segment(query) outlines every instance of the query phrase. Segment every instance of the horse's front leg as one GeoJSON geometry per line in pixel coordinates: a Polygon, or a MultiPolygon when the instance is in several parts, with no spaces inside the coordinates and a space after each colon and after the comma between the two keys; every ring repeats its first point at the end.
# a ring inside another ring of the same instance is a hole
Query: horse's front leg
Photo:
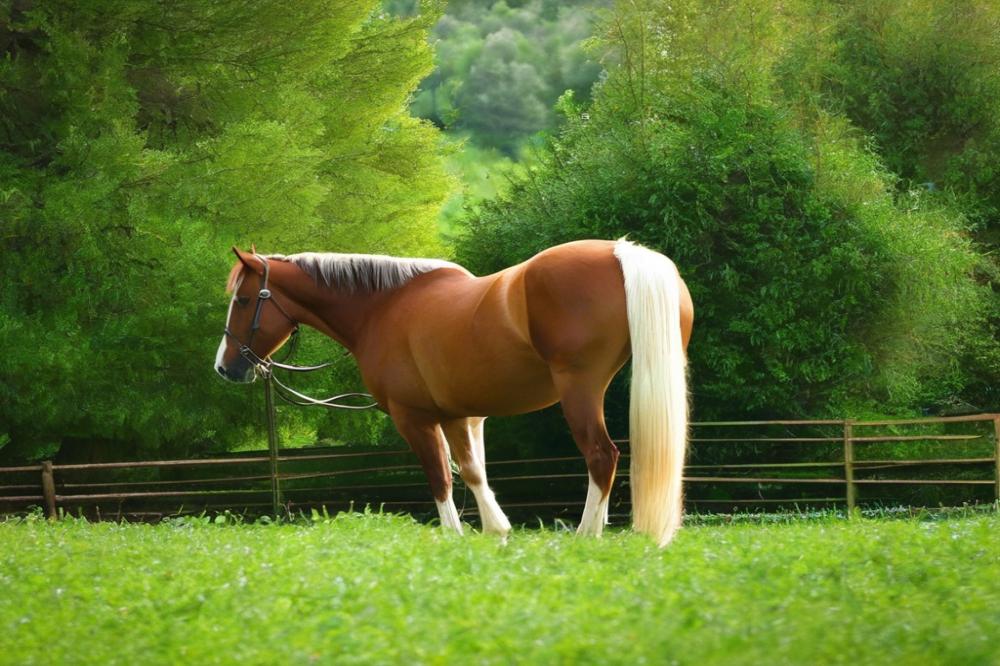
{"type": "Polygon", "coordinates": [[[493,493],[487,484],[483,436],[483,423],[485,419],[480,417],[460,419],[443,422],[442,426],[453,456],[459,465],[460,473],[467,487],[472,490],[476,500],[484,532],[498,534],[504,541],[511,528],[509,521],[496,501],[493,493]]]}
{"type": "Polygon", "coordinates": [[[462,527],[452,495],[452,475],[449,463],[446,441],[439,422],[418,411],[395,408],[389,411],[398,430],[418,457],[424,470],[437,506],[442,527],[446,530],[453,530],[462,535],[462,527]]]}

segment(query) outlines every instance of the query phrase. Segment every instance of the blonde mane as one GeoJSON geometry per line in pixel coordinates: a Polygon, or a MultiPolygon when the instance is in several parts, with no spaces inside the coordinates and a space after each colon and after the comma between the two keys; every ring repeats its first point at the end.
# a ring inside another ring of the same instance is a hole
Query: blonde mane
{"type": "Polygon", "coordinates": [[[293,263],[317,281],[329,287],[352,292],[358,291],[375,292],[402,286],[418,275],[442,268],[456,268],[467,273],[466,269],[454,263],[438,259],[404,258],[380,255],[305,252],[286,256],[269,254],[268,258],[293,263]]]}

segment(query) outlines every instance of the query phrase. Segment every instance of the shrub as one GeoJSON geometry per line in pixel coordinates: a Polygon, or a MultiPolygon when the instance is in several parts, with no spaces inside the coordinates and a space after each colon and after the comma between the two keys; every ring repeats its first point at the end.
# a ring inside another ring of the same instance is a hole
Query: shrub
{"type": "Polygon", "coordinates": [[[778,92],[772,76],[783,17],[748,1],[701,10],[692,3],[637,3],[609,17],[604,38],[616,62],[586,115],[566,96],[561,103],[568,123],[543,163],[502,198],[472,214],[458,254],[472,267],[486,272],[519,261],[550,245],[582,237],[612,238],[624,235],[671,255],[691,288],[697,314],[690,356],[695,416],[807,415],[916,410],[943,401],[963,384],[953,360],[982,328],[987,300],[971,274],[980,261],[966,236],[964,218],[916,193],[895,194],[895,180],[844,119],[821,112],[807,126],[778,92]]]}

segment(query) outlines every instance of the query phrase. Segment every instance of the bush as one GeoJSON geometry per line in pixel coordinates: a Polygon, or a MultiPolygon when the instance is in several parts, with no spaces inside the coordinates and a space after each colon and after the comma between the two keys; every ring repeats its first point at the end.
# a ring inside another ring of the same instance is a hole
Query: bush
{"type": "Polygon", "coordinates": [[[965,235],[965,219],[914,192],[895,197],[895,180],[843,119],[821,112],[807,127],[774,86],[773,74],[782,17],[749,2],[701,11],[694,3],[650,3],[610,16],[605,38],[618,60],[585,116],[567,96],[561,105],[569,123],[544,162],[505,196],[471,215],[459,257],[477,270],[492,271],[525,258],[547,246],[581,237],[628,237],[663,251],[675,260],[692,291],[697,315],[690,357],[695,417],[833,414],[916,410],[945,401],[963,384],[953,360],[983,328],[986,296],[971,276],[980,259],[965,235]]]}
{"type": "Polygon", "coordinates": [[[1000,410],[1000,270],[996,259],[1000,241],[1000,84],[1000,4],[986,0],[952,3],[929,0],[878,0],[860,3],[830,3],[818,1],[805,2],[799,9],[797,24],[777,69],[780,87],[794,104],[808,114],[817,110],[844,116],[869,136],[887,168],[897,175],[896,190],[903,194],[914,188],[924,189],[936,205],[963,213],[972,236],[992,260],[977,267],[977,280],[993,289],[990,324],[957,361],[966,388],[955,396],[957,409],[1000,410]]]}

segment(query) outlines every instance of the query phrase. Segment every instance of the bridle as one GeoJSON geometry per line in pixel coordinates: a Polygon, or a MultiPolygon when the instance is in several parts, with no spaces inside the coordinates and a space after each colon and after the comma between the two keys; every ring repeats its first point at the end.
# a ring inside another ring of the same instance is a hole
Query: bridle
{"type": "Polygon", "coordinates": [[[267,356],[263,358],[251,349],[256,332],[260,329],[260,321],[265,304],[271,303],[294,325],[290,335],[291,341],[288,352],[283,360],[287,361],[298,346],[299,324],[273,296],[268,286],[270,268],[268,258],[254,253],[254,257],[261,262],[263,269],[248,340],[244,342],[230,330],[227,320],[224,330],[225,336],[235,341],[239,346],[239,354],[254,366],[255,372],[267,381],[273,381],[278,388],[276,394],[288,403],[303,406],[321,406],[331,408],[359,410],[377,407],[376,401],[363,405],[347,405],[337,403],[341,399],[363,397],[369,399],[373,398],[369,393],[349,392],[322,399],[313,398],[285,385],[273,375],[273,370],[278,369],[293,372],[310,372],[330,367],[332,363],[327,363],[311,366],[298,366],[276,361],[267,356]]]}
{"type": "MultiPolygon", "coordinates": [[[[281,304],[273,299],[272,294],[268,286],[270,266],[266,257],[254,253],[254,257],[261,261],[263,269],[248,340],[244,342],[229,329],[228,322],[224,329],[225,335],[239,344],[239,353],[247,360],[257,368],[272,366],[274,362],[267,358],[261,357],[252,350],[252,344],[256,333],[260,328],[260,323],[264,305],[270,302],[294,325],[290,336],[297,336],[299,329],[299,324],[285,309],[281,304]]],[[[315,370],[330,365],[326,364],[322,366],[315,366],[315,370]]]]}

